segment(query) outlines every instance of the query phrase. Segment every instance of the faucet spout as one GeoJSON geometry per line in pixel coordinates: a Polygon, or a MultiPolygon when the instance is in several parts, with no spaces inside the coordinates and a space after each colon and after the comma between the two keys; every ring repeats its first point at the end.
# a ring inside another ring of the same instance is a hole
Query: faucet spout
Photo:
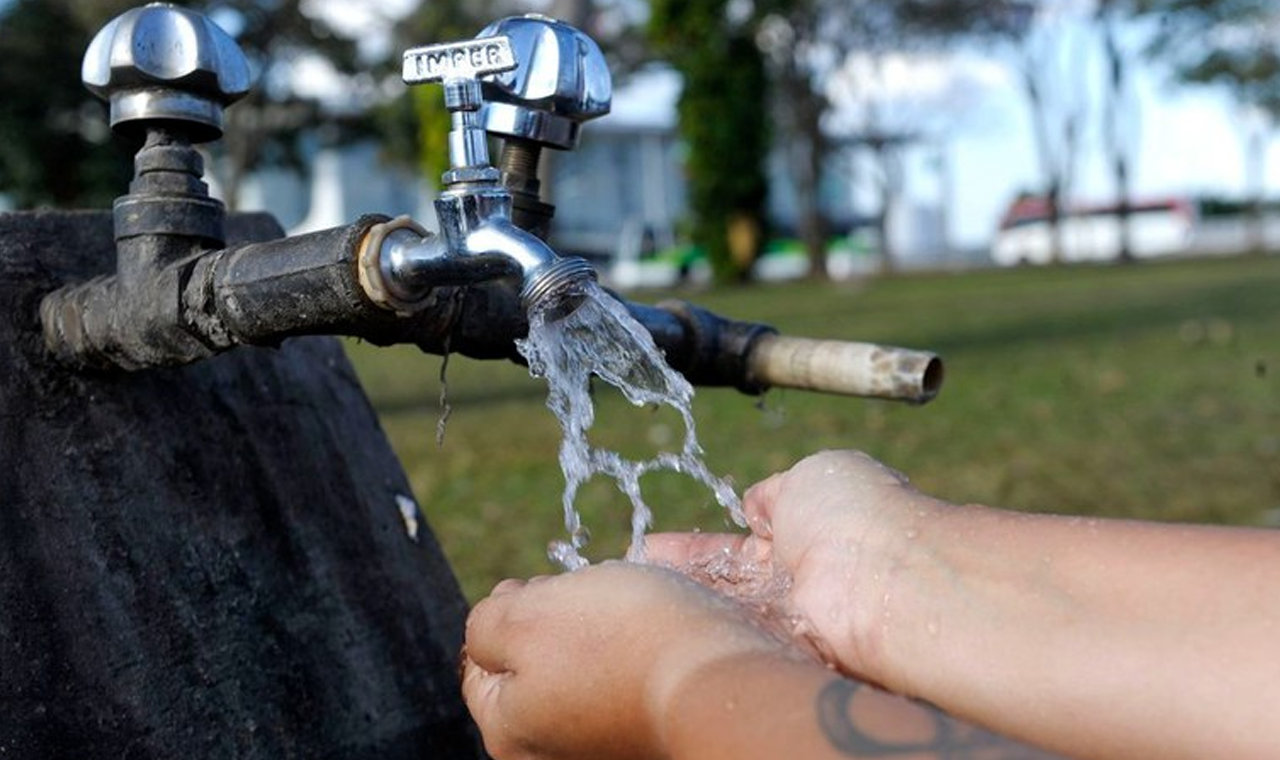
{"type": "Polygon", "coordinates": [[[514,224],[510,219],[511,197],[503,187],[473,187],[446,193],[435,203],[442,234],[431,236],[409,219],[397,219],[372,233],[374,243],[366,248],[365,255],[377,259],[361,267],[370,297],[399,311],[410,311],[436,287],[473,285],[494,280],[512,280],[516,285],[522,307],[528,312],[553,308],[558,316],[572,312],[583,299],[582,284],[597,277],[593,267],[582,258],[558,256],[542,239],[514,224]]]}
{"type": "Polygon", "coordinates": [[[507,258],[518,268],[521,277],[520,300],[527,313],[532,314],[537,311],[552,310],[559,316],[572,312],[583,299],[582,284],[597,277],[594,268],[581,257],[560,257],[541,239],[504,218],[496,218],[476,229],[467,236],[467,249],[480,256],[496,254],[507,258]]]}

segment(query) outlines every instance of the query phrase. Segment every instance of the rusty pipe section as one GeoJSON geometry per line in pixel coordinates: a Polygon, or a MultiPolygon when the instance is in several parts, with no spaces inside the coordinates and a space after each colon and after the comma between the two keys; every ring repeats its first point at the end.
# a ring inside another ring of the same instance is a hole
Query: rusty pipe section
{"type": "Polygon", "coordinates": [[[196,249],[170,259],[170,265],[134,268],[57,290],[44,298],[39,309],[46,344],[57,358],[74,366],[129,370],[189,364],[239,345],[275,345],[292,335],[351,334],[382,344],[409,341],[411,335],[437,339],[430,326],[449,323],[449,310],[456,308],[448,288],[423,298],[412,318],[402,318],[372,301],[363,290],[358,273],[359,252],[371,229],[388,218],[371,215],[349,225],[293,237],[211,251],[196,249]]]}
{"type": "MultiPolygon", "coordinates": [[[[348,285],[355,279],[345,272],[344,252],[361,239],[366,229],[379,218],[305,236],[212,251],[187,243],[187,252],[144,267],[121,268],[116,274],[63,288],[44,297],[39,309],[46,344],[57,358],[75,366],[134,370],[191,363],[241,344],[275,343],[290,335],[311,333],[318,328],[353,321],[361,296],[348,285]]],[[[144,236],[141,244],[184,242],[174,236],[144,236]]],[[[134,241],[128,239],[117,242],[122,250],[134,241]]]]}
{"type": "MultiPolygon", "coordinates": [[[[367,254],[374,233],[390,220],[375,214],[348,225],[297,236],[217,250],[189,250],[165,266],[143,267],[65,287],[44,297],[39,309],[46,345],[58,359],[72,366],[132,370],[192,363],[240,345],[273,346],[290,337],[305,335],[350,335],[381,345],[411,342],[437,354],[447,350],[465,307],[480,321],[492,313],[491,327],[500,334],[517,330],[517,323],[506,313],[517,309],[494,306],[510,300],[498,282],[464,299],[462,290],[446,282],[421,294],[411,311],[398,311],[389,303],[371,296],[361,267],[376,266],[367,254]]],[[[485,358],[516,353],[497,339],[470,339],[485,358]]],[[[468,336],[481,330],[470,326],[468,336]]]]}
{"type": "MultiPolygon", "coordinates": [[[[40,308],[46,342],[55,355],[72,365],[130,370],[187,364],[240,345],[273,346],[290,337],[305,335],[348,335],[380,345],[407,343],[433,354],[458,353],[475,358],[520,360],[513,342],[527,333],[528,317],[520,296],[520,276],[478,256],[472,264],[499,276],[466,286],[453,269],[443,270],[438,282],[419,280],[420,291],[411,305],[391,296],[380,285],[380,256],[388,236],[405,224],[370,215],[353,224],[299,236],[211,251],[194,251],[166,265],[122,279],[119,274],[64,288],[45,297],[40,308]]],[[[924,403],[937,394],[942,378],[941,362],[933,355],[888,347],[784,337],[767,325],[726,319],[685,301],[670,301],[651,306],[619,299],[651,334],[671,365],[696,385],[733,387],[753,395],[775,386],[924,403]]]]}

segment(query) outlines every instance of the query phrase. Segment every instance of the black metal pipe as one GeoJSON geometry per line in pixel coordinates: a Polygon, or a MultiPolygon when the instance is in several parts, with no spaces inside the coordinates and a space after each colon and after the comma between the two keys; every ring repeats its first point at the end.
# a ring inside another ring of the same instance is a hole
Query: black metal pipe
{"type": "Polygon", "coordinates": [[[196,333],[185,329],[180,296],[185,275],[194,256],[159,270],[140,280],[123,279],[118,276],[101,277],[61,289],[46,296],[40,304],[40,314],[47,346],[58,359],[74,366],[134,370],[157,366],[187,364],[213,355],[217,350],[196,333]]]}
{"type": "Polygon", "coordinates": [[[360,243],[371,226],[387,220],[381,216],[367,216],[350,225],[209,253],[193,264],[182,298],[191,327],[222,349],[240,344],[273,345],[290,336],[313,334],[344,334],[363,331],[393,343],[399,336],[396,315],[372,303],[361,289],[357,272],[357,257],[360,243]]]}
{"type": "MultiPolygon", "coordinates": [[[[194,253],[168,266],[127,281],[112,275],[47,295],[41,307],[47,342],[60,358],[81,365],[134,369],[191,363],[238,345],[275,345],[292,336],[328,334],[356,336],[379,345],[410,343],[434,355],[452,352],[480,359],[522,360],[513,344],[528,333],[527,317],[513,283],[501,280],[468,287],[435,287],[412,314],[397,314],[367,297],[359,275],[360,250],[370,229],[387,217],[367,216],[350,225],[297,236],[216,251],[194,253]]],[[[748,378],[747,359],[756,340],[774,331],[764,325],[727,320],[691,304],[676,301],[650,306],[619,299],[651,334],[671,365],[695,384],[732,386],[751,394],[764,390],[748,378]]]]}
{"type": "Polygon", "coordinates": [[[776,330],[768,325],[727,319],[688,302],[672,300],[649,306],[624,301],[632,315],[653,335],[656,344],[663,350],[668,363],[696,386],[731,386],[746,394],[758,395],[768,388],[753,381],[747,371],[749,358],[756,343],[762,336],[775,334],[776,330]]]}

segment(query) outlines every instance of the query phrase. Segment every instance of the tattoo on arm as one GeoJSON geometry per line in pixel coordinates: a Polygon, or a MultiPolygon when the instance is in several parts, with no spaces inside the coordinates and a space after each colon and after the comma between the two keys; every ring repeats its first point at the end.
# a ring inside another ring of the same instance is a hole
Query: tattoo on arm
{"type": "Polygon", "coordinates": [[[815,702],[821,731],[833,748],[850,757],[869,758],[931,755],[941,760],[1026,760],[1053,757],[1042,752],[957,721],[931,706],[917,703],[932,719],[930,731],[914,741],[891,740],[878,738],[860,726],[852,708],[855,695],[861,689],[870,688],[860,682],[840,678],[831,680],[819,693],[815,702]]]}

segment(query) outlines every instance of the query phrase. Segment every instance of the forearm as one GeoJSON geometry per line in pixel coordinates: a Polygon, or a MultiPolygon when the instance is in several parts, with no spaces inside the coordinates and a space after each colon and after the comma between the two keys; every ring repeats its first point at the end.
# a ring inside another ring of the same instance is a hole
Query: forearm
{"type": "Polygon", "coordinates": [[[1274,757],[1280,749],[1280,734],[1272,712],[1280,700],[1280,663],[1275,642],[1280,616],[1280,538],[1264,532],[1025,515],[971,507],[954,507],[932,512],[916,526],[884,588],[879,634],[884,672],[877,675],[896,690],[924,696],[956,714],[1004,732],[1042,742],[1072,754],[1096,757],[1274,757]]]}
{"type": "Polygon", "coordinates": [[[842,677],[814,663],[795,659],[756,656],[722,661],[703,669],[685,680],[660,709],[661,732],[670,760],[745,760],[802,757],[808,760],[887,757],[923,760],[964,756],[976,760],[1018,760],[1048,757],[1043,753],[953,720],[933,708],[842,677]]]}

